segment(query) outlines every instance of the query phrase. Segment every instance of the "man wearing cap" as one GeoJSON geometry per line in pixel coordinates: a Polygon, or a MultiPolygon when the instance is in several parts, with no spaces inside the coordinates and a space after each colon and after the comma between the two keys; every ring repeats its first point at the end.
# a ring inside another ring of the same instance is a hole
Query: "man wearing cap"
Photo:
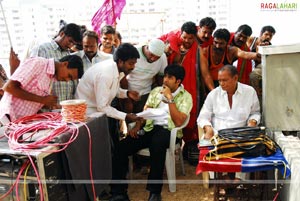
{"type": "Polygon", "coordinates": [[[138,91],[140,96],[141,97],[139,101],[134,101],[130,99],[126,99],[124,104],[124,108],[126,112],[131,112],[136,113],[142,111],[149,94],[151,90],[151,87],[156,86],[160,86],[162,83],[162,81],[164,70],[167,65],[167,59],[164,53],[165,46],[164,42],[158,39],[152,39],[148,44],[137,47],[140,57],[137,61],[135,69],[131,73],[127,75],[128,86],[128,90],[132,91],[138,91]]]}

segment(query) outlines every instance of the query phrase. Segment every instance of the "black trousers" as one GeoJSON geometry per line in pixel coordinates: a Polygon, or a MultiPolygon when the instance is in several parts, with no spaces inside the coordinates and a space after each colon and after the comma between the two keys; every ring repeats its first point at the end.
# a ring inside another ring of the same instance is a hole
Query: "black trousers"
{"type": "Polygon", "coordinates": [[[169,146],[170,134],[170,130],[166,129],[161,126],[154,126],[154,129],[148,132],[136,139],[129,136],[125,139],[120,141],[116,147],[116,151],[113,157],[113,165],[112,176],[111,193],[116,194],[127,193],[128,184],[126,181],[126,177],[128,169],[128,156],[132,155],[141,149],[145,148],[149,148],[150,154],[150,172],[148,176],[148,183],[146,189],[153,193],[161,193],[163,183],[162,182],[165,163],[166,150],[169,146]]]}

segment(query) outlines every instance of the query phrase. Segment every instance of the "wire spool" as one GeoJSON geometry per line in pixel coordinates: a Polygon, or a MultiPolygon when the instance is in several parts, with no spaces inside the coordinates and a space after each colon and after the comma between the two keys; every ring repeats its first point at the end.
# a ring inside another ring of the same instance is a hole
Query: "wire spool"
{"type": "Polygon", "coordinates": [[[79,99],[75,99],[73,100],[69,100],[61,101],[60,104],[62,107],[61,113],[62,117],[62,120],[66,122],[85,122],[86,120],[86,111],[87,107],[86,102],[87,101],[79,99]]]}

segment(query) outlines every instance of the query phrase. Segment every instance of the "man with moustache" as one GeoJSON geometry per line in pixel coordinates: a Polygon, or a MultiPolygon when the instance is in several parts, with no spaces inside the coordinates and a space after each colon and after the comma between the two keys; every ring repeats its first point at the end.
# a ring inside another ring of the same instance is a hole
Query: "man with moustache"
{"type": "MultiPolygon", "coordinates": [[[[276,32],[273,26],[263,26],[260,32],[260,36],[258,37],[250,37],[247,42],[247,44],[252,52],[257,52],[258,50],[258,46],[266,46],[271,45],[271,41],[276,32]]],[[[254,68],[252,72],[251,72],[249,76],[250,78],[250,85],[253,86],[257,93],[260,101],[261,107],[262,109],[262,74],[261,63],[256,61],[252,61],[252,67],[254,68]]]]}
{"type": "Polygon", "coordinates": [[[268,25],[263,27],[262,28],[260,32],[260,36],[258,37],[249,37],[247,41],[247,44],[251,51],[253,52],[257,52],[257,47],[260,46],[271,45],[271,41],[276,32],[275,28],[272,26],[268,25]]]}
{"type": "Polygon", "coordinates": [[[200,20],[199,25],[197,28],[198,29],[197,34],[197,41],[200,47],[204,48],[213,43],[213,39],[212,34],[216,27],[216,23],[214,19],[210,17],[205,17],[200,20]]]}
{"type": "Polygon", "coordinates": [[[102,52],[101,53],[98,49],[98,44],[99,40],[98,36],[96,32],[87,30],[83,33],[83,37],[82,42],[83,50],[78,51],[72,54],[79,56],[82,59],[84,67],[84,72],[86,72],[88,68],[89,68],[96,63],[108,59],[112,59],[112,56],[113,55],[102,52]]]}
{"type": "MultiPolygon", "coordinates": [[[[218,78],[219,86],[212,90],[208,95],[198,117],[197,122],[198,127],[203,129],[205,133],[204,135],[204,139],[210,140],[218,130],[246,126],[253,127],[257,126],[260,122],[261,117],[260,110],[259,100],[255,91],[252,87],[238,82],[238,73],[236,67],[229,65],[225,65],[219,69],[217,74],[218,78]]],[[[228,176],[224,176],[225,182],[233,183],[235,178],[236,173],[228,173],[228,176]]],[[[236,175],[241,178],[242,176],[241,172],[236,175]]],[[[232,190],[232,188],[228,188],[225,190],[232,190]]]]}
{"type": "MultiPolygon", "coordinates": [[[[237,47],[242,50],[245,51],[249,52],[250,50],[247,44],[247,41],[250,36],[251,36],[252,32],[252,31],[251,27],[246,24],[239,26],[236,32],[230,34],[230,38],[228,43],[230,46],[234,46],[237,47]]],[[[237,71],[238,69],[239,76],[238,80],[242,83],[250,85],[249,76],[252,70],[252,64],[251,60],[248,59],[238,58],[237,63],[233,65],[236,66],[237,66],[237,71]]]]}
{"type": "Polygon", "coordinates": [[[117,96],[121,98],[125,98],[129,97],[136,100],[139,98],[138,92],[125,90],[120,88],[119,83],[123,76],[128,74],[135,68],[136,61],[139,57],[138,51],[135,47],[127,43],[123,43],[117,50],[114,54],[113,60],[107,60],[97,63],[87,70],[84,74],[78,85],[77,90],[75,96],[77,98],[86,100],[87,106],[87,114],[91,114],[97,112],[103,112],[109,117],[121,120],[137,120],[136,116],[133,114],[127,114],[118,110],[114,108],[110,105],[112,100],[117,96]]]}
{"type": "Polygon", "coordinates": [[[109,54],[113,54],[115,52],[115,48],[114,44],[116,31],[115,30],[111,25],[106,25],[101,28],[100,44],[99,47],[100,52],[103,52],[109,54]]]}
{"type": "Polygon", "coordinates": [[[209,93],[206,100],[204,105],[197,120],[198,126],[204,129],[205,134],[204,139],[210,139],[214,134],[214,130],[218,130],[223,129],[236,127],[249,126],[253,127],[258,125],[260,121],[261,116],[259,103],[256,92],[252,87],[238,82],[238,75],[237,70],[234,66],[230,65],[226,65],[218,70],[218,80],[220,85],[209,93]]]}
{"type": "MultiPolygon", "coordinates": [[[[260,36],[258,37],[249,37],[247,41],[247,45],[250,49],[251,52],[257,52],[258,50],[258,46],[265,46],[272,45],[271,42],[272,39],[276,32],[276,31],[273,26],[268,25],[263,27],[262,28],[260,32],[260,36]]],[[[252,67],[256,67],[259,63],[256,62],[252,62],[252,67]]]]}
{"type": "Polygon", "coordinates": [[[177,53],[174,51],[169,57],[169,64],[177,63],[183,66],[185,70],[186,77],[183,83],[186,89],[192,96],[193,102],[193,106],[192,110],[190,114],[190,120],[187,126],[183,130],[184,134],[183,139],[186,143],[198,139],[198,131],[196,123],[195,124],[200,108],[200,91],[199,86],[201,85],[200,81],[200,77],[196,67],[199,63],[197,60],[198,48],[198,44],[196,38],[197,30],[196,23],[189,21],[184,23],[180,29],[170,32],[160,37],[164,41],[168,40],[169,35],[176,35],[181,42],[179,45],[179,52],[177,53]]]}
{"type": "Polygon", "coordinates": [[[230,38],[230,32],[226,29],[219,29],[214,32],[214,40],[213,45],[211,45],[206,48],[202,48],[200,52],[201,62],[201,73],[206,86],[208,88],[209,92],[219,85],[218,76],[218,72],[223,66],[227,64],[231,64],[239,58],[251,60],[252,59],[256,60],[260,60],[260,56],[258,53],[248,52],[243,51],[238,48],[234,46],[228,46],[228,42],[230,38]]]}

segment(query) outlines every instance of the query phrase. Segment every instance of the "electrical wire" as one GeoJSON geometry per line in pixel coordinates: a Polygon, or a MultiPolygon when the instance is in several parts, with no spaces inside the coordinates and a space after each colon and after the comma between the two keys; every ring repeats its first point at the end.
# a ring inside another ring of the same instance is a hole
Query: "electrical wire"
{"type": "Polygon", "coordinates": [[[89,167],[90,177],[92,188],[92,189],[94,200],[95,201],[97,200],[97,198],[94,184],[92,168],[92,145],[91,134],[89,129],[87,125],[85,123],[84,125],[88,132],[89,142],[89,167]]]}
{"type": "MultiPolygon", "coordinates": [[[[39,186],[40,196],[40,201],[43,201],[44,198],[43,193],[42,183],[36,166],[30,155],[30,151],[36,151],[50,153],[56,153],[64,150],[73,142],[77,139],[79,133],[79,129],[78,124],[73,123],[69,123],[62,121],[62,117],[59,113],[50,112],[46,113],[42,113],[21,118],[9,124],[5,132],[5,135],[8,139],[8,144],[11,149],[21,151],[27,153],[27,158],[29,159],[30,163],[28,161],[27,166],[31,165],[33,168],[36,175],[39,186]],[[68,141],[62,143],[57,141],[59,136],[68,133],[69,137],[68,141]],[[44,131],[47,130],[47,135],[41,136],[33,140],[36,134],[39,134],[39,131],[44,131]],[[50,146],[61,147],[57,150],[53,149],[43,149],[50,146]]],[[[92,190],[94,199],[96,201],[96,194],[93,177],[92,168],[92,141],[90,131],[88,127],[85,123],[81,122],[88,132],[89,144],[89,168],[90,178],[92,186],[92,190]]],[[[17,200],[19,201],[18,190],[18,186],[20,177],[19,175],[23,172],[25,168],[22,168],[22,171],[20,170],[19,174],[14,184],[17,196],[17,200]]],[[[24,182],[26,180],[27,174],[28,169],[25,172],[24,182]]],[[[25,191],[25,185],[24,187],[24,193],[25,191]]]]}
{"type": "MultiPolygon", "coordinates": [[[[20,177],[25,168],[28,166],[29,162],[28,159],[21,167],[19,171],[18,175],[15,182],[13,183],[8,191],[0,197],[0,200],[4,199],[6,197],[12,192],[14,188],[17,184],[16,180],[17,181],[19,178],[20,180],[20,177]]],[[[17,192],[16,194],[18,194],[17,192]]]]}
{"type": "Polygon", "coordinates": [[[24,176],[23,191],[24,196],[24,200],[27,200],[27,196],[26,183],[27,175],[30,165],[29,163],[25,171],[24,176]]]}

